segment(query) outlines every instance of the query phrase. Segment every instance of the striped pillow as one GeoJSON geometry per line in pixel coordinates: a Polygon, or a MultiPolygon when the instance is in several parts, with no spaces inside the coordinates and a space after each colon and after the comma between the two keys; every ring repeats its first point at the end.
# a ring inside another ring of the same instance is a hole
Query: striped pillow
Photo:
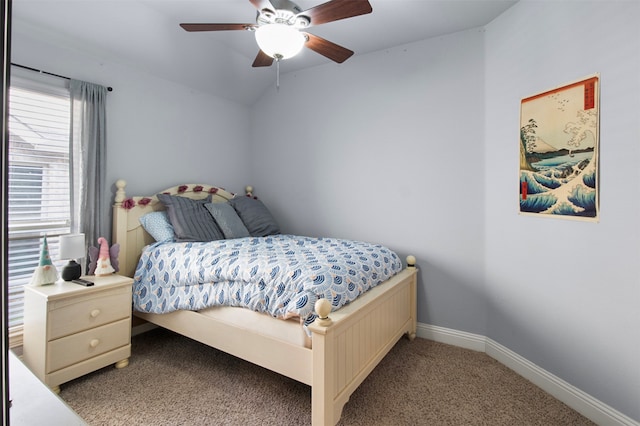
{"type": "Polygon", "coordinates": [[[217,225],[212,216],[204,205],[211,202],[211,196],[201,200],[194,200],[183,197],[164,194],[157,194],[158,199],[164,204],[167,209],[170,221],[174,229],[176,241],[210,241],[224,239],[224,235],[217,225]]]}

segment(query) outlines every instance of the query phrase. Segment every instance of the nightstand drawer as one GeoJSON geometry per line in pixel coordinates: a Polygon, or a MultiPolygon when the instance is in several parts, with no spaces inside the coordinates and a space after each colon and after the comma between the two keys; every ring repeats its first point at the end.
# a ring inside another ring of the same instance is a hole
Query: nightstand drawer
{"type": "Polygon", "coordinates": [[[49,345],[47,364],[47,373],[49,373],[90,358],[107,352],[130,343],[130,318],[128,318],[116,322],[92,329],[76,334],[51,341],[49,345]]]}
{"type": "Polygon", "coordinates": [[[76,301],[72,300],[61,307],[52,307],[48,324],[50,328],[49,333],[49,340],[51,340],[112,322],[120,319],[129,317],[131,310],[131,292],[127,287],[118,291],[98,297],[88,298],[80,298],[76,301]]]}

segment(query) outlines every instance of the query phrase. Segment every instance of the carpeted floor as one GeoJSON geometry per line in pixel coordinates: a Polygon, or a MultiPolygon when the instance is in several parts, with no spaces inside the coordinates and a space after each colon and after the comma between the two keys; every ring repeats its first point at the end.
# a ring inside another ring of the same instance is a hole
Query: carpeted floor
{"type": "MultiPolygon", "coordinates": [[[[133,338],[130,365],[124,369],[106,368],[62,385],[61,397],[91,425],[310,425],[311,395],[310,387],[165,330],[157,329],[133,338]]],[[[345,407],[339,425],[412,425],[581,425],[594,425],[590,421],[485,354],[417,338],[412,343],[403,338],[357,390],[345,407]]]]}

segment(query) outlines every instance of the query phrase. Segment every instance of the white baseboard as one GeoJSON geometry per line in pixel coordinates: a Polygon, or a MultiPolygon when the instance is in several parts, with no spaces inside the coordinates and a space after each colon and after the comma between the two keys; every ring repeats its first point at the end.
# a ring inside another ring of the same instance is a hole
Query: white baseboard
{"type": "Polygon", "coordinates": [[[485,353],[503,364],[592,421],[600,425],[615,426],[640,426],[640,423],[623,414],[540,367],[502,345],[484,336],[426,324],[418,323],[416,336],[434,341],[485,353]]]}
{"type": "Polygon", "coordinates": [[[486,337],[479,335],[455,330],[442,327],[418,323],[416,335],[419,337],[434,341],[480,352],[486,352],[486,337]]]}

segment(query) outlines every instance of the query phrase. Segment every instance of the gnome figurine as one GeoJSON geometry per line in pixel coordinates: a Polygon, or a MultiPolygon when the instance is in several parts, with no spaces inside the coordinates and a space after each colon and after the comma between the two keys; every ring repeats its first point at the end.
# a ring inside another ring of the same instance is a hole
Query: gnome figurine
{"type": "Polygon", "coordinates": [[[102,237],[98,238],[99,248],[99,252],[95,269],[94,273],[96,276],[100,276],[109,275],[115,272],[111,262],[111,257],[108,243],[106,239],[102,237]]]}
{"type": "Polygon", "coordinates": [[[40,256],[39,265],[35,270],[31,280],[30,285],[35,286],[39,286],[53,284],[58,280],[58,273],[56,268],[53,264],[50,257],[46,235],[45,234],[40,256]]]}

